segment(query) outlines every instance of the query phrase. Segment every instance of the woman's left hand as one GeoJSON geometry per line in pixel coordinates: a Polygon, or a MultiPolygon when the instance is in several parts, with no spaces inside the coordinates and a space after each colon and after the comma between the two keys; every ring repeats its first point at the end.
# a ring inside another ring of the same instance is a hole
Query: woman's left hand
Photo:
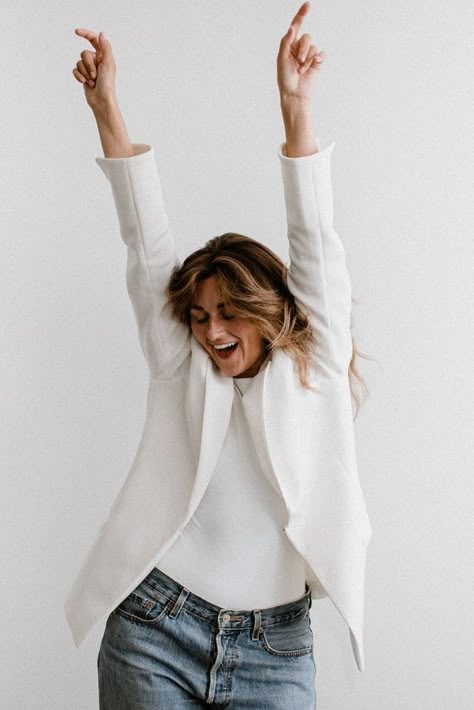
{"type": "Polygon", "coordinates": [[[281,100],[305,100],[310,101],[312,91],[317,74],[326,55],[324,51],[319,52],[316,46],[311,43],[311,36],[307,33],[296,39],[304,20],[310,9],[310,2],[305,2],[299,9],[292,22],[289,30],[281,41],[277,61],[277,78],[281,100]]]}

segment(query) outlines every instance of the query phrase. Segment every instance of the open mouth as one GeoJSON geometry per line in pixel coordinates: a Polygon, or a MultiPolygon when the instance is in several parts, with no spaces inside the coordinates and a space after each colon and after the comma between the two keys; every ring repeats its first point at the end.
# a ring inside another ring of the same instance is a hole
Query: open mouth
{"type": "Polygon", "coordinates": [[[213,346],[212,346],[214,351],[220,359],[228,359],[231,357],[238,347],[238,342],[233,344],[225,347],[221,349],[217,349],[213,346]]]}

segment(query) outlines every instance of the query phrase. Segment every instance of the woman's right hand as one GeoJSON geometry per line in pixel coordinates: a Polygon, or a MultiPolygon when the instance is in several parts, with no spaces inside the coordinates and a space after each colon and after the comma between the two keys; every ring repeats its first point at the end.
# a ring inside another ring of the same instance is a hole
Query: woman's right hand
{"type": "Polygon", "coordinates": [[[93,110],[112,101],[116,101],[116,89],[115,84],[116,66],[110,43],[102,33],[98,34],[85,28],[76,28],[75,33],[89,41],[96,51],[85,50],[81,52],[81,58],[77,63],[72,73],[79,82],[83,84],[86,99],[88,104],[93,110]]]}

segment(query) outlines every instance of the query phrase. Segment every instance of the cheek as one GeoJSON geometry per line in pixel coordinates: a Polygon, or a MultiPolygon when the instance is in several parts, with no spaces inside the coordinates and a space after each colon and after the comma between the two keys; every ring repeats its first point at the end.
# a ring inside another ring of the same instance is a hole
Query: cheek
{"type": "Polygon", "coordinates": [[[244,341],[253,351],[260,351],[263,346],[263,340],[259,332],[253,329],[245,329],[245,332],[242,332],[241,336],[244,341]]]}

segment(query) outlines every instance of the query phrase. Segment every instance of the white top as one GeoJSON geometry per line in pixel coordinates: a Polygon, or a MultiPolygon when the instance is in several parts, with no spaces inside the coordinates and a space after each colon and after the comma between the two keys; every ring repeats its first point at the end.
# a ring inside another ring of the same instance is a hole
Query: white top
{"type": "Polygon", "coordinates": [[[284,531],[287,513],[285,504],[280,492],[273,488],[260,466],[241,400],[254,379],[250,378],[234,378],[234,397],[229,425],[215,471],[195,512],[173,545],[159,561],[158,568],[194,593],[223,608],[237,610],[271,607],[298,599],[305,593],[305,575],[304,560],[292,545],[284,531]]]}

